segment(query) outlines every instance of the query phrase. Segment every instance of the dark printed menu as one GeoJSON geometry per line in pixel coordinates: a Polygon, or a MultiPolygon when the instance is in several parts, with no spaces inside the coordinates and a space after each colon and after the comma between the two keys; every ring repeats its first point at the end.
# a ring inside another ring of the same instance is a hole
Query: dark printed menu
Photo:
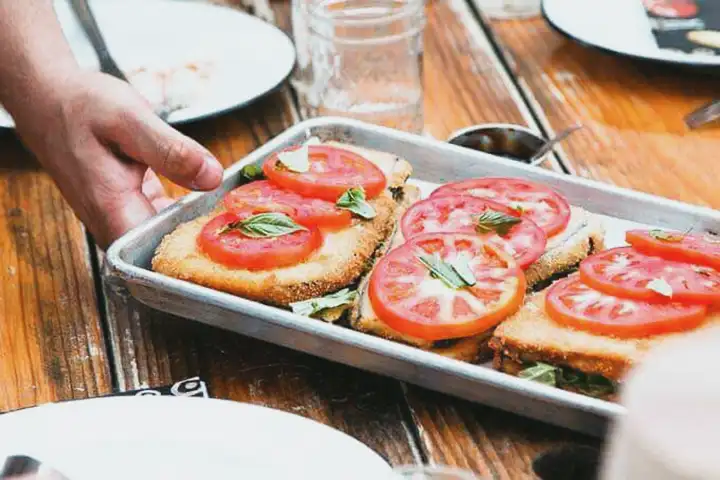
{"type": "Polygon", "coordinates": [[[665,50],[672,50],[688,54],[703,55],[720,55],[720,0],[642,0],[658,47],[665,50]]]}

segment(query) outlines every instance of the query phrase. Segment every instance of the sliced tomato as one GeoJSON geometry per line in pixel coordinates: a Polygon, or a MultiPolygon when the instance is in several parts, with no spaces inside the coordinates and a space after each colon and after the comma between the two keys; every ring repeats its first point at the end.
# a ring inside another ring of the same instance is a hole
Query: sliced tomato
{"type": "Polygon", "coordinates": [[[262,270],[285,267],[301,263],[322,245],[322,234],[315,226],[289,234],[276,237],[259,238],[249,237],[235,230],[220,234],[219,232],[224,226],[250,216],[250,211],[241,216],[227,211],[215,217],[204,226],[198,238],[199,248],[215,262],[231,267],[252,270],[262,270]]]}
{"type": "Polygon", "coordinates": [[[369,287],[369,297],[374,310],[380,319],[397,331],[420,339],[437,340],[467,337],[485,332],[516,311],[523,301],[526,284],[524,274],[512,259],[478,236],[464,233],[438,233],[419,236],[392,251],[379,261],[371,276],[369,287]],[[418,255],[437,254],[444,262],[451,262],[461,254],[469,260],[468,264],[476,280],[475,286],[457,289],[451,288],[441,280],[432,276],[426,266],[418,259],[418,255]]]}
{"type": "Polygon", "coordinates": [[[672,260],[704,265],[720,270],[720,237],[713,236],[708,234],[702,235],[642,230],[633,230],[626,233],[626,241],[639,251],[649,255],[653,255],[672,260]]]}
{"type": "Polygon", "coordinates": [[[528,181],[514,178],[486,177],[447,184],[434,191],[432,196],[439,196],[460,193],[464,193],[474,196],[491,200],[504,205],[514,210],[519,214],[532,221],[538,226],[543,229],[548,237],[561,232],[568,224],[571,212],[569,205],[565,198],[550,188],[528,181]]]}
{"type": "Polygon", "coordinates": [[[488,200],[461,194],[432,197],[414,204],[404,215],[401,222],[402,234],[406,240],[422,234],[441,232],[457,232],[476,233],[513,257],[521,268],[526,268],[541,256],[545,249],[547,239],[545,233],[530,220],[523,218],[520,223],[514,225],[506,235],[501,236],[496,233],[479,234],[476,229],[477,217],[489,209],[518,218],[517,214],[503,205],[488,200]]]}
{"type": "Polygon", "coordinates": [[[698,7],[695,0],[644,0],[643,2],[646,9],[652,14],[656,16],[670,18],[691,18],[697,16],[698,12],[698,7]]]}
{"type": "Polygon", "coordinates": [[[307,197],[318,198],[334,202],[348,189],[354,187],[363,187],[367,198],[373,198],[379,195],[384,189],[386,185],[386,179],[384,173],[376,165],[359,154],[335,147],[327,146],[309,146],[309,171],[302,173],[294,172],[285,168],[279,160],[277,154],[269,157],[263,164],[263,170],[268,179],[277,185],[307,197]]]}
{"type": "Polygon", "coordinates": [[[352,216],[350,212],[339,208],[331,202],[315,198],[308,198],[291,191],[276,186],[265,180],[248,183],[233,190],[227,194],[224,200],[225,207],[230,211],[243,211],[250,210],[254,213],[273,212],[284,213],[303,225],[313,225],[320,228],[336,230],[351,226],[352,216]]]}
{"type": "Polygon", "coordinates": [[[666,302],[671,301],[708,304],[720,302],[720,272],[708,267],[667,260],[659,257],[645,255],[630,247],[620,247],[603,251],[585,259],[580,266],[580,276],[586,284],[606,294],[652,302],[666,302]],[[672,290],[670,297],[648,287],[652,281],[664,281],[672,290]]]}
{"type": "Polygon", "coordinates": [[[652,303],[616,297],[602,293],[584,284],[576,274],[555,283],[547,290],[545,301],[546,312],[557,323],[596,334],[627,338],[649,336],[689,330],[698,326],[705,320],[707,311],[705,305],[690,305],[677,302],[671,303],[652,303]]]}

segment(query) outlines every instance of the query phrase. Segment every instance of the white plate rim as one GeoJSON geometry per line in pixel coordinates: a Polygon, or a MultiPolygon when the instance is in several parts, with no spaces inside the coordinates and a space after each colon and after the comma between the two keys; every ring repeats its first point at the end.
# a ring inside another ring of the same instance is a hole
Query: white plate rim
{"type": "MultiPolygon", "coordinates": [[[[688,54],[681,55],[668,52],[658,48],[654,55],[637,53],[627,50],[622,50],[606,45],[602,45],[587,39],[585,39],[571,32],[548,12],[547,5],[553,2],[560,3],[566,0],[542,0],[541,5],[541,14],[544,20],[555,30],[567,38],[585,47],[594,49],[607,54],[643,61],[663,64],[686,68],[697,69],[717,69],[720,65],[720,56],[695,57],[688,54]]],[[[588,1],[586,0],[571,0],[577,2],[588,1]]],[[[626,0],[629,1],[641,1],[639,0],[626,0]]]]}
{"type": "MultiPolygon", "coordinates": [[[[150,413],[157,413],[157,409],[166,409],[172,404],[170,411],[174,413],[187,414],[183,419],[194,418],[191,414],[199,412],[208,412],[206,419],[228,412],[238,412],[236,421],[251,416],[273,417],[276,424],[283,423],[291,427],[289,431],[317,432],[319,438],[332,439],[333,443],[341,442],[354,451],[365,466],[371,462],[367,472],[384,473],[392,473],[392,467],[382,456],[359,440],[333,427],[307,417],[283,410],[261,405],[224,399],[174,396],[108,396],[74,400],[53,402],[20,409],[0,415],[0,429],[6,437],[29,423],[36,425],[49,417],[60,416],[59,423],[78,420],[80,424],[88,423],[102,413],[117,414],[108,421],[90,428],[108,432],[104,439],[148,438],[137,424],[129,421],[117,412],[132,412],[133,408],[142,410],[145,405],[154,404],[143,414],[138,414],[138,418],[146,417],[150,413]],[[116,437],[110,434],[112,427],[123,425],[116,437]]],[[[0,458],[4,458],[4,454],[18,454],[27,452],[17,452],[8,448],[7,444],[11,442],[0,441],[0,458]]],[[[49,437],[45,439],[38,439],[38,445],[47,448],[53,438],[49,437]]],[[[183,438],[191,438],[196,434],[191,430],[185,430],[183,438]]],[[[66,441],[72,441],[74,437],[71,433],[66,436],[66,441]]],[[[20,445],[27,441],[27,437],[20,437],[20,445]]],[[[227,429],[223,439],[228,438],[227,429]]],[[[70,463],[83,460],[79,458],[70,463]]],[[[168,439],[160,436],[160,440],[168,439]]]]}

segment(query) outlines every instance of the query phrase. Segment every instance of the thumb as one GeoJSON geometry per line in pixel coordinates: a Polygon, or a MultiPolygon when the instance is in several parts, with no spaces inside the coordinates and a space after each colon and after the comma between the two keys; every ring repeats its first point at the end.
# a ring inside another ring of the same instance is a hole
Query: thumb
{"type": "Polygon", "coordinates": [[[122,120],[114,123],[112,131],[104,132],[104,136],[114,144],[127,156],[150,167],[156,172],[168,178],[179,185],[195,190],[211,190],[218,187],[222,181],[223,167],[212,154],[198,143],[169,126],[149,109],[142,108],[121,116],[122,120]]]}

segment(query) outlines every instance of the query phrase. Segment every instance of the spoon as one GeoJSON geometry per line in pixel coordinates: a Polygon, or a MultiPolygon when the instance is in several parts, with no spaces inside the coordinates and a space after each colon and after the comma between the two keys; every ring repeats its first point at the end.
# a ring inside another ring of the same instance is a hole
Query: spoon
{"type": "Polygon", "coordinates": [[[534,166],[538,166],[544,162],[547,154],[551,152],[555,145],[564,140],[570,135],[576,131],[584,127],[582,124],[578,123],[565,129],[556,136],[545,143],[530,159],[530,165],[534,166]]]}

